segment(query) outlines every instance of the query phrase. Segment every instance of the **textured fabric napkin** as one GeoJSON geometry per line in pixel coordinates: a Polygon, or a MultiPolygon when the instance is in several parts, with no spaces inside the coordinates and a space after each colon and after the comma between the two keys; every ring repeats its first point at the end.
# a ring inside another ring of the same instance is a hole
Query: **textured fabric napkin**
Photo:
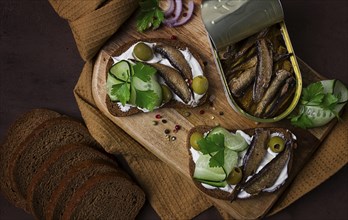
{"type": "MultiPolygon", "coordinates": [[[[137,6],[137,0],[124,1],[120,0],[77,0],[73,1],[67,0],[48,0],[59,15],[68,21],[81,56],[86,62],[74,92],[79,108],[89,130],[95,139],[110,153],[120,154],[124,157],[138,182],[147,194],[147,199],[162,219],[190,219],[210,207],[213,203],[188,183],[188,180],[182,177],[135,141],[121,129],[100,112],[96,106],[92,96],[91,85],[93,66],[93,58],[106,41],[110,38],[135,10],[137,6]]],[[[311,160],[303,169],[272,209],[270,215],[278,212],[286,207],[326,180],[344,166],[348,161],[347,149],[348,139],[348,111],[342,117],[342,121],[336,125],[329,136],[324,141],[311,160]]],[[[300,61],[302,72],[313,70],[300,61]]],[[[232,218],[222,210],[218,209],[224,218],[232,218]]]]}
{"type": "Polygon", "coordinates": [[[84,67],[79,80],[74,90],[74,92],[79,108],[89,130],[93,137],[109,152],[115,154],[120,154],[124,157],[138,182],[145,192],[150,203],[157,213],[163,219],[189,219],[195,216],[211,206],[211,203],[198,191],[182,177],[135,141],[128,135],[105,116],[97,109],[92,96],[91,83],[93,66],[93,62],[87,62],[84,67]]]}

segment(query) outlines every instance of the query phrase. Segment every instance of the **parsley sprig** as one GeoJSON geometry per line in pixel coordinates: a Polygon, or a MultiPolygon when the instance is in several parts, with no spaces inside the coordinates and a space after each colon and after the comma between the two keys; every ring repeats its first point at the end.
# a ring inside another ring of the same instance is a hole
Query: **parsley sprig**
{"type": "Polygon", "coordinates": [[[128,83],[124,82],[125,83],[116,84],[112,86],[111,94],[114,96],[118,97],[123,106],[129,101],[130,97],[130,85],[128,83]]]}
{"type": "Polygon", "coordinates": [[[139,3],[140,7],[140,11],[138,15],[136,25],[137,25],[137,29],[139,32],[143,32],[150,28],[155,29],[157,29],[165,18],[164,16],[164,12],[162,10],[159,6],[159,4],[158,0],[141,0],[139,3]]]}
{"type": "Polygon", "coordinates": [[[301,97],[300,102],[298,107],[298,111],[296,115],[294,114],[290,116],[291,123],[297,127],[306,128],[312,127],[313,123],[311,119],[306,112],[306,108],[318,107],[324,110],[327,110],[333,113],[338,118],[338,112],[334,111],[337,105],[340,97],[332,93],[325,92],[324,88],[321,82],[311,83],[307,88],[303,88],[301,97]]]}
{"type": "Polygon", "coordinates": [[[120,83],[112,86],[111,93],[112,95],[117,97],[123,106],[130,101],[131,95],[135,95],[135,103],[130,103],[135,105],[138,107],[146,109],[150,111],[153,111],[158,101],[159,96],[152,90],[147,90],[145,91],[136,89],[133,82],[133,78],[138,78],[143,81],[144,84],[150,82],[157,71],[156,69],[148,65],[146,65],[140,62],[138,62],[132,66],[133,72],[132,76],[127,70],[127,80],[120,83]],[[135,94],[131,94],[131,90],[135,90],[135,94]]]}
{"type": "Polygon", "coordinates": [[[204,155],[208,153],[211,157],[209,161],[209,166],[212,167],[224,167],[224,148],[225,150],[224,141],[224,135],[222,134],[212,134],[198,141],[198,144],[200,148],[200,150],[204,155]]]}

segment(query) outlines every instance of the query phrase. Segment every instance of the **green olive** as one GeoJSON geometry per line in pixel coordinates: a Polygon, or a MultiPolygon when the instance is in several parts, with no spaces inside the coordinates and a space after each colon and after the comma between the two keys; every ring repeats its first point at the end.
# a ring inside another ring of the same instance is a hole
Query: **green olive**
{"type": "Polygon", "coordinates": [[[278,136],[273,136],[275,137],[271,137],[270,142],[269,140],[268,147],[275,153],[279,153],[283,151],[285,146],[284,139],[278,136]]]}
{"type": "Polygon", "coordinates": [[[198,146],[198,141],[202,139],[203,139],[203,134],[202,134],[198,132],[194,132],[190,137],[190,144],[194,149],[199,151],[200,149],[199,144],[198,146]]]}
{"type": "Polygon", "coordinates": [[[138,59],[144,61],[148,61],[152,59],[153,57],[153,52],[151,48],[151,47],[146,44],[142,42],[136,44],[133,50],[133,55],[138,59]]]}
{"type": "Polygon", "coordinates": [[[242,176],[242,172],[241,168],[237,167],[234,167],[228,176],[226,181],[227,181],[228,184],[234,185],[238,184],[241,180],[243,175],[242,176]]]}
{"type": "Polygon", "coordinates": [[[162,84],[161,86],[162,88],[162,103],[166,103],[170,101],[171,100],[173,96],[171,91],[168,87],[168,86],[162,84]]]}
{"type": "Polygon", "coordinates": [[[199,76],[197,76],[193,79],[192,84],[191,86],[194,92],[200,95],[204,94],[208,89],[208,81],[206,77],[201,75],[199,76]]]}

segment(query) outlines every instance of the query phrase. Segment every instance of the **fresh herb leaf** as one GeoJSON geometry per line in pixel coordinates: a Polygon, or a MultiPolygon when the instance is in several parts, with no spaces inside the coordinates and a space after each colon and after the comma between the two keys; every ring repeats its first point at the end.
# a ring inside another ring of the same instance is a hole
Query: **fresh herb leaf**
{"type": "Polygon", "coordinates": [[[126,83],[117,84],[113,85],[111,90],[111,94],[115,96],[119,99],[123,106],[129,101],[130,97],[130,88],[129,84],[125,82],[126,83]]]}
{"type": "Polygon", "coordinates": [[[212,167],[223,167],[224,165],[224,150],[221,150],[219,151],[215,154],[211,155],[211,157],[209,161],[209,166],[212,167]]]}
{"type": "Polygon", "coordinates": [[[136,104],[137,106],[142,108],[147,109],[150,111],[153,111],[156,105],[156,103],[158,99],[158,95],[152,90],[144,91],[136,90],[136,104]]]}
{"type": "Polygon", "coordinates": [[[324,109],[328,109],[332,111],[333,111],[338,102],[339,98],[337,97],[333,94],[325,94],[324,98],[323,99],[322,105],[324,109]]]}
{"type": "Polygon", "coordinates": [[[320,83],[322,82],[311,83],[307,88],[304,88],[302,92],[301,102],[302,104],[315,105],[319,105],[322,101],[325,95],[323,85],[320,83]]]}
{"type": "Polygon", "coordinates": [[[145,82],[147,82],[151,80],[151,76],[153,76],[157,71],[156,69],[148,65],[146,65],[140,62],[137,62],[133,67],[134,73],[134,77],[136,77],[140,79],[145,82]]]}
{"type": "Polygon", "coordinates": [[[136,26],[137,24],[137,29],[139,32],[143,32],[149,28],[156,29],[158,28],[164,19],[164,14],[162,10],[159,6],[159,4],[158,0],[144,0],[139,2],[140,8],[140,13],[138,14],[137,21],[136,26]]]}
{"type": "Polygon", "coordinates": [[[313,124],[313,123],[309,117],[306,114],[302,113],[298,115],[291,118],[291,123],[295,126],[305,129],[312,126],[313,124]]]}
{"type": "Polygon", "coordinates": [[[337,106],[340,98],[339,95],[334,94],[326,91],[332,91],[332,88],[324,88],[324,85],[320,82],[313,83],[309,85],[305,88],[303,88],[301,98],[299,104],[296,109],[298,112],[289,116],[291,123],[295,126],[300,127],[304,129],[322,125],[329,122],[325,120],[330,120],[333,118],[329,115],[334,115],[338,118],[337,106]]]}
{"type": "Polygon", "coordinates": [[[225,150],[224,143],[224,135],[222,134],[215,134],[208,136],[198,141],[198,144],[200,148],[200,151],[204,154],[210,154],[211,156],[209,163],[210,168],[211,167],[223,167],[224,165],[224,148],[225,150]]]}

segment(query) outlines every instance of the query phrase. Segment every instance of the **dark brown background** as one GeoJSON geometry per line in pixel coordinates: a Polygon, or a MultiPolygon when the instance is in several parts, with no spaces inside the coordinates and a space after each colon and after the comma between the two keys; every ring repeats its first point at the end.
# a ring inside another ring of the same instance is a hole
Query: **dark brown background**
{"type": "MultiPolygon", "coordinates": [[[[56,15],[47,0],[0,0],[0,137],[3,141],[5,131],[18,115],[31,109],[40,107],[49,108],[74,117],[82,119],[73,95],[73,89],[84,63],[79,55],[67,22],[56,15]]],[[[285,19],[296,54],[317,71],[326,77],[339,79],[348,85],[348,0],[282,0],[285,15],[285,19]]],[[[267,219],[348,219],[348,194],[347,190],[348,176],[348,168],[346,166],[327,181],[281,212],[267,219]]],[[[8,203],[4,198],[0,195],[0,219],[33,219],[30,215],[8,203]]],[[[158,217],[147,203],[139,215],[139,219],[158,219],[158,217]]],[[[199,219],[218,219],[219,215],[213,207],[196,218],[199,219]]]]}

